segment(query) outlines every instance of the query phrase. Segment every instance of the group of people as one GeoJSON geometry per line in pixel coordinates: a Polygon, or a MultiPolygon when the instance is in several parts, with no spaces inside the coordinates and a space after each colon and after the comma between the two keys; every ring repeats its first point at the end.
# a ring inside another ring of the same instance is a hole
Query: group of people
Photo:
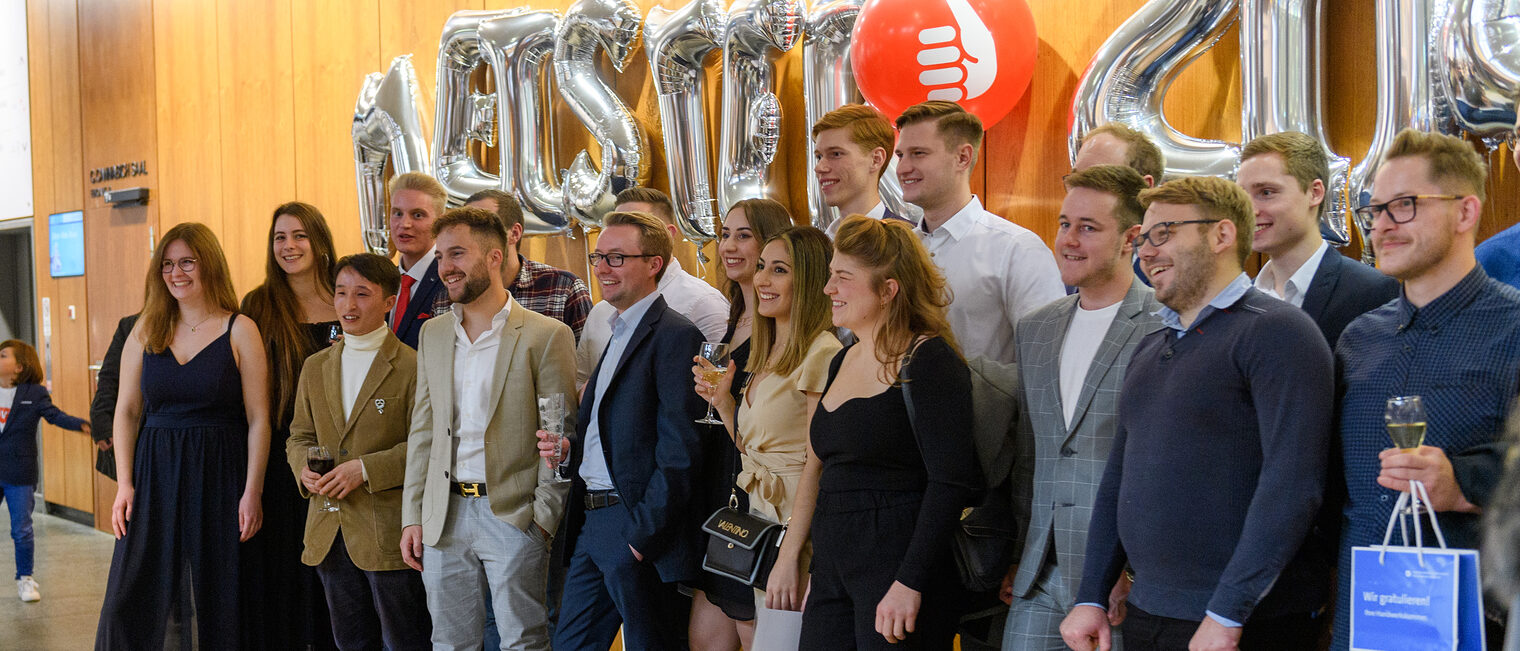
{"type": "MultiPolygon", "coordinates": [[[[521,255],[522,211],[510,195],[487,190],[448,210],[444,186],[419,172],[391,179],[389,228],[400,263],[369,253],[338,257],[323,214],[303,202],[279,205],[270,221],[265,282],[238,302],[220,245],[206,226],[181,223],[161,237],[146,275],[144,311],[122,321],[105,366],[115,385],[93,434],[113,451],[119,488],[111,513],[116,542],[96,648],[608,649],[620,631],[625,649],[734,649],[789,635],[799,649],[950,648],[969,600],[951,551],[962,513],[992,490],[1011,490],[1023,531],[1000,596],[1009,607],[980,642],[965,634],[961,648],[1315,649],[1334,621],[1334,648],[1346,648],[1349,547],[1378,543],[1399,491],[1422,480],[1452,545],[1473,547],[1508,448],[1500,433],[1520,385],[1520,292],[1489,277],[1473,254],[1488,170],[1467,142],[1443,135],[1404,131],[1378,169],[1371,203],[1357,210],[1381,264],[1375,270],[1331,250],[1318,235],[1329,173],[1324,148],[1303,133],[1269,134],[1244,146],[1237,182],[1193,176],[1161,182],[1164,166],[1154,143],[1118,124],[1087,134],[1065,186],[1054,253],[1037,235],[985,209],[970,188],[984,127],[954,102],[928,101],[891,121],[869,106],[840,107],[813,126],[815,171],[826,202],[842,215],[827,231],[801,225],[775,200],[739,201],[718,223],[723,291],[684,271],[671,253],[678,236],[669,197],[648,187],[622,191],[589,256],[602,302],[576,276],[521,255]],[[707,516],[731,503],[786,527],[767,580],[756,587],[702,570],[707,516]],[[1392,451],[1381,418],[1388,397],[1422,395],[1430,420],[1424,446],[1392,451]],[[982,416],[1011,413],[996,431],[1027,453],[1001,477],[978,464],[982,416]],[[894,155],[904,200],[923,210],[917,225],[887,210],[876,187],[894,155]],[[978,387],[998,372],[1017,379],[1005,405],[978,387]],[[1254,280],[1243,272],[1253,251],[1270,258],[1254,280]],[[705,342],[727,344],[727,361],[698,355],[705,342]],[[802,610],[800,624],[770,614],[802,610]]],[[[0,400],[35,365],[0,343],[0,400]]],[[[0,474],[15,519],[11,484],[28,478],[0,474]]]]}

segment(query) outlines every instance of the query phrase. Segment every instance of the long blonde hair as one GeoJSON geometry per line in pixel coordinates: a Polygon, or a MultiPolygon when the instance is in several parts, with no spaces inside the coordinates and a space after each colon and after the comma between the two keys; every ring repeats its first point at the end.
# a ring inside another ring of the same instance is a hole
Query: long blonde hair
{"type": "Polygon", "coordinates": [[[140,319],[145,352],[156,354],[168,349],[180,318],[179,303],[169,292],[161,269],[169,244],[182,240],[196,258],[199,280],[209,304],[228,312],[237,312],[238,304],[225,256],[214,233],[204,224],[191,222],[177,225],[166,232],[157,244],[146,275],[144,307],[140,319]]]}
{"type": "Polygon", "coordinates": [[[909,224],[895,220],[876,220],[860,215],[850,215],[842,221],[835,240],[836,255],[849,256],[871,270],[872,289],[884,294],[888,279],[897,281],[899,292],[885,305],[886,315],[879,323],[876,334],[876,358],[885,368],[885,380],[891,384],[897,382],[898,372],[893,370],[920,338],[941,337],[959,354],[959,349],[949,325],[946,310],[952,298],[944,277],[909,224]]]}
{"type": "Polygon", "coordinates": [[[775,319],[756,312],[751,339],[752,350],[745,370],[752,374],[766,371],[782,375],[790,374],[802,364],[813,340],[826,329],[832,331],[830,299],[822,292],[829,276],[829,265],[833,255],[832,243],[824,232],[814,227],[795,227],[784,230],[768,239],[761,249],[773,242],[781,242],[791,259],[792,294],[789,318],[792,334],[774,365],[769,360],[776,336],[775,319]]]}

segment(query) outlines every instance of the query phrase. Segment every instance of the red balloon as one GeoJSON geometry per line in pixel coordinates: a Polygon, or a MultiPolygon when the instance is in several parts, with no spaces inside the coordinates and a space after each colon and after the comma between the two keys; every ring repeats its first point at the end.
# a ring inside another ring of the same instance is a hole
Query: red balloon
{"type": "Polygon", "coordinates": [[[867,0],[860,10],[853,32],[850,55],[856,81],[865,99],[892,118],[910,106],[931,99],[954,100],[989,126],[1004,118],[1023,96],[1032,77],[1037,50],[1037,37],[1032,15],[1024,0],[867,0]]]}

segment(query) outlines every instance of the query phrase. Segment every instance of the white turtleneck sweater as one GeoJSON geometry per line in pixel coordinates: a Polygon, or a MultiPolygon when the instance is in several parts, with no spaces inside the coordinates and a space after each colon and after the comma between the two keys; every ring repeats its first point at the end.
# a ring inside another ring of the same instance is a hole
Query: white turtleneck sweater
{"type": "Polygon", "coordinates": [[[350,417],[361,387],[388,332],[383,326],[363,335],[346,334],[343,341],[344,347],[341,355],[342,375],[341,394],[345,420],[350,417]]]}

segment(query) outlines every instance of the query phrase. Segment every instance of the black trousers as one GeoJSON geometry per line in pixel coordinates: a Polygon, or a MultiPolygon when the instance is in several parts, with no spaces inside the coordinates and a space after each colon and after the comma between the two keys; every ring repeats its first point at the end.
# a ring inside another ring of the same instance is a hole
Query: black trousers
{"type": "Polygon", "coordinates": [[[328,554],[317,568],[329,608],[334,639],[341,650],[389,649],[393,651],[422,650],[430,649],[432,626],[420,573],[410,569],[390,571],[367,571],[354,566],[340,533],[335,539],[328,554]]]}
{"type": "Polygon", "coordinates": [[[813,555],[811,589],[804,611],[800,646],[802,650],[891,649],[951,649],[961,601],[950,554],[950,540],[945,541],[942,558],[932,559],[941,568],[923,589],[915,630],[901,643],[891,644],[874,629],[876,608],[895,580],[913,534],[922,498],[920,493],[885,491],[851,491],[843,493],[820,493],[812,529],[813,555]]]}
{"type": "MultiPolygon", "coordinates": [[[[1239,647],[1243,651],[1288,651],[1317,649],[1324,615],[1296,614],[1265,618],[1252,618],[1246,622],[1239,647]]],[[[1127,615],[1121,626],[1126,651],[1186,651],[1201,622],[1171,618],[1151,614],[1132,605],[1127,606],[1127,615]]]]}

